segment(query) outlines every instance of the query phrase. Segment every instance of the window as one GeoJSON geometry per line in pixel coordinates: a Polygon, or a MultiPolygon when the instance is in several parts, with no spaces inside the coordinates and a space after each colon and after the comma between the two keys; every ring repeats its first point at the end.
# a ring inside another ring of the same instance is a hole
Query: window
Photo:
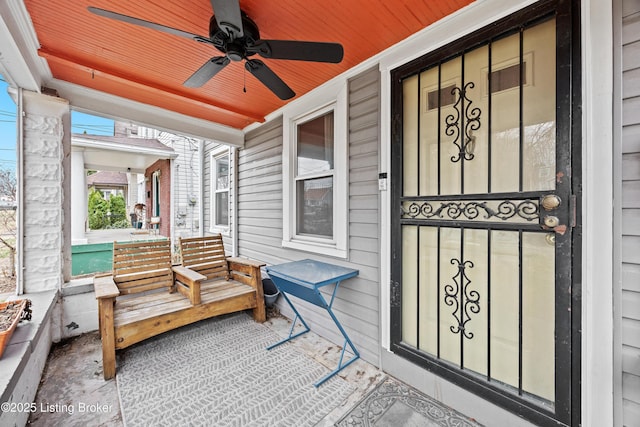
{"type": "Polygon", "coordinates": [[[437,108],[452,105],[455,103],[455,91],[456,85],[452,84],[437,90],[432,90],[428,92],[427,97],[427,109],[430,110],[439,109],[437,108]]]}
{"type": "Polygon", "coordinates": [[[347,165],[348,159],[346,125],[346,97],[343,90],[334,102],[307,113],[294,116],[284,115],[284,140],[283,163],[284,169],[283,246],[333,256],[346,258],[347,226],[347,165]]]}
{"type": "Polygon", "coordinates": [[[226,148],[212,154],[211,161],[211,191],[212,231],[228,231],[229,227],[229,193],[230,185],[229,150],[226,148]]]}
{"type": "Polygon", "coordinates": [[[521,68],[519,63],[507,67],[502,69],[491,72],[490,76],[491,92],[494,93],[513,88],[519,87],[521,78],[523,86],[527,83],[526,68],[526,62],[524,63],[524,72],[521,74],[521,68]]]}
{"type": "Polygon", "coordinates": [[[297,124],[296,147],[296,228],[297,234],[333,239],[333,191],[334,145],[334,114],[332,110],[322,115],[303,123],[297,124]]]}
{"type": "Polygon", "coordinates": [[[156,216],[160,216],[160,193],[161,195],[160,188],[160,178],[161,174],[159,170],[152,173],[152,192],[153,196],[152,205],[152,215],[158,217],[156,216]]]}

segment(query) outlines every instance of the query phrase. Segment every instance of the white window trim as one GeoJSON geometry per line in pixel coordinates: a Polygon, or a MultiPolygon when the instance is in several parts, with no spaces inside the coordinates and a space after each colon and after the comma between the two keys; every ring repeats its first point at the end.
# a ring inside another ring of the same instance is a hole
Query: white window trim
{"type": "Polygon", "coordinates": [[[332,101],[322,105],[310,106],[283,113],[283,234],[282,247],[346,259],[348,254],[348,132],[347,87],[346,83],[340,87],[332,101]],[[296,172],[296,138],[297,124],[307,121],[327,113],[333,109],[334,114],[334,165],[333,176],[334,180],[333,193],[333,239],[328,239],[317,237],[296,234],[296,188],[295,184],[296,172]]]}
{"type": "Polygon", "coordinates": [[[224,146],[213,150],[210,154],[210,224],[209,231],[213,233],[220,233],[225,236],[230,236],[231,224],[231,153],[229,147],[224,146]],[[216,187],[216,165],[217,159],[226,155],[229,162],[228,176],[229,175],[228,201],[228,211],[229,225],[223,226],[215,224],[216,216],[216,198],[215,196],[217,192],[216,187]]]}

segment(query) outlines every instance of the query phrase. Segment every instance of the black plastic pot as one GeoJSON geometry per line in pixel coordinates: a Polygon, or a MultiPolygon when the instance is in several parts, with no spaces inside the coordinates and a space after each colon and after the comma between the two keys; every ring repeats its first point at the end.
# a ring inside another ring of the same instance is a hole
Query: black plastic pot
{"type": "Polygon", "coordinates": [[[262,280],[265,302],[268,307],[272,307],[275,304],[280,293],[276,286],[270,278],[264,278],[262,280]]]}

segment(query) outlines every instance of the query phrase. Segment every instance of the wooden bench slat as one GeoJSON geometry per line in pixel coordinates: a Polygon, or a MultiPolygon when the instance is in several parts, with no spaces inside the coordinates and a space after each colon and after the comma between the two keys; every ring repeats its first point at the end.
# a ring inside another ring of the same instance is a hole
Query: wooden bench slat
{"type": "Polygon", "coordinates": [[[223,244],[223,239],[220,233],[214,235],[203,237],[199,237],[181,238],[181,244],[185,245],[189,245],[193,244],[200,245],[209,243],[210,244],[223,244]]]}
{"type": "Polygon", "coordinates": [[[165,289],[166,293],[173,286],[172,281],[168,281],[160,284],[155,282],[148,284],[141,284],[135,287],[123,288],[120,289],[120,294],[123,295],[140,294],[138,293],[159,289],[165,289]]]}
{"type": "Polygon", "coordinates": [[[201,252],[187,253],[183,252],[182,258],[183,264],[189,264],[195,261],[204,260],[217,260],[221,262],[226,262],[226,257],[224,252],[214,251],[208,252],[201,252]]]}
{"type": "MultiPolygon", "coordinates": [[[[117,282],[116,283],[118,287],[121,291],[126,290],[132,290],[139,287],[152,284],[156,284],[156,288],[167,287],[172,286],[173,282],[173,276],[156,276],[158,277],[146,278],[140,278],[140,279],[117,282]]],[[[141,289],[140,292],[144,292],[141,289]]]]}
{"type": "Polygon", "coordinates": [[[146,249],[166,246],[170,248],[171,242],[166,239],[161,240],[143,241],[128,242],[124,243],[120,242],[114,242],[114,249],[118,249],[122,250],[131,249],[135,252],[141,249],[146,249]]]}
{"type": "Polygon", "coordinates": [[[148,272],[146,271],[152,272],[161,270],[170,271],[171,267],[170,262],[169,264],[145,266],[130,267],[118,268],[114,268],[113,273],[117,276],[125,276],[130,274],[141,273],[148,272]]]}
{"type": "Polygon", "coordinates": [[[128,255],[114,255],[115,264],[120,265],[151,263],[165,263],[168,255],[170,256],[170,252],[166,252],[150,253],[146,253],[143,255],[138,256],[128,255]]]}

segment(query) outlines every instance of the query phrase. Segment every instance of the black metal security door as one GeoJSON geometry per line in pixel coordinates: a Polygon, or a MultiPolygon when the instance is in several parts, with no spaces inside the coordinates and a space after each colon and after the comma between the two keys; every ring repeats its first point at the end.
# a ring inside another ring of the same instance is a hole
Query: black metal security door
{"type": "Polygon", "coordinates": [[[392,72],[393,121],[392,168],[392,268],[391,333],[393,351],[539,424],[576,424],[579,416],[579,391],[575,378],[579,371],[578,322],[572,312],[576,307],[578,290],[572,284],[579,233],[575,169],[572,158],[577,101],[575,89],[578,78],[572,74],[575,50],[570,2],[545,1],[392,72]]]}

